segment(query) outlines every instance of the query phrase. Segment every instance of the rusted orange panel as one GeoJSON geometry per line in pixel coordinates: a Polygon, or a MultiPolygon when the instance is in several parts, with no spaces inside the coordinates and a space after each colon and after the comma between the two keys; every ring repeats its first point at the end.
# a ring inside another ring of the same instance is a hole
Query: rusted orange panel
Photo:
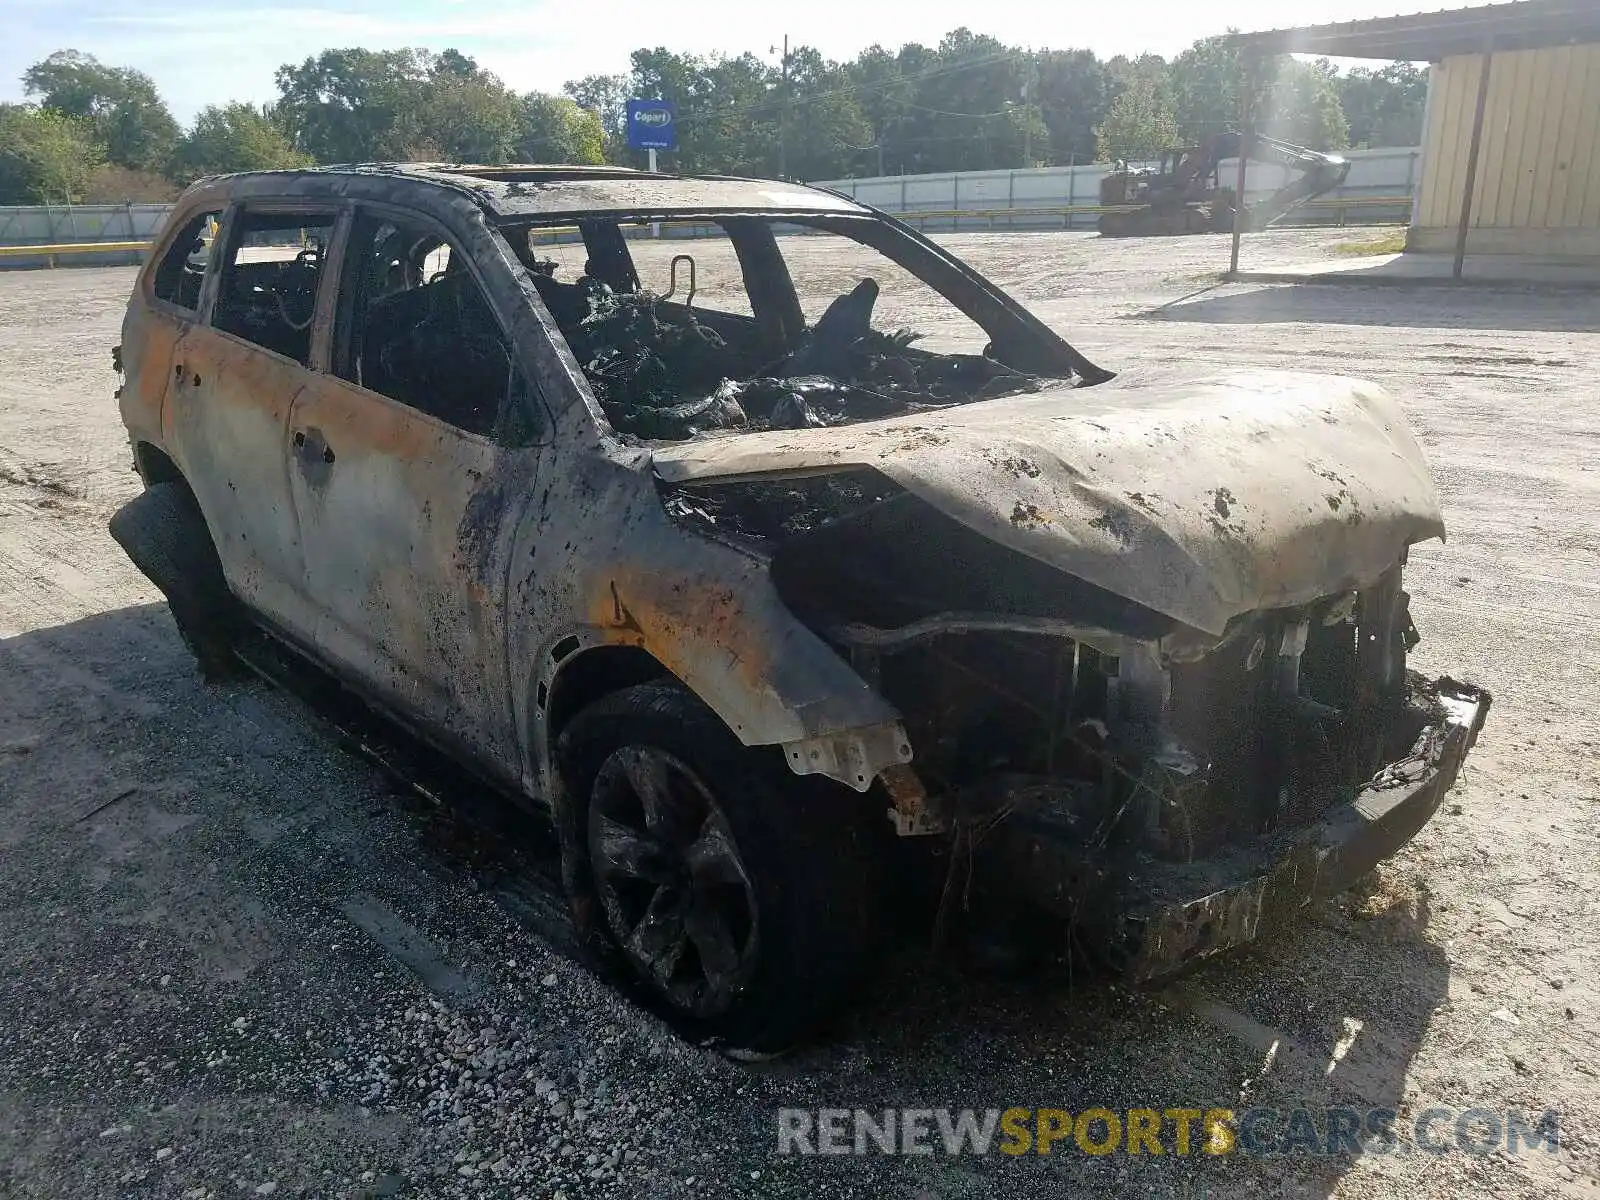
{"type": "Polygon", "coordinates": [[[443,430],[397,405],[374,399],[369,402],[350,402],[350,383],[332,376],[310,375],[302,400],[303,406],[324,415],[327,426],[324,431],[332,445],[347,444],[360,446],[364,452],[409,462],[430,460],[439,454],[443,444],[449,437],[443,430]]]}
{"type": "Polygon", "coordinates": [[[163,430],[162,412],[174,351],[181,335],[181,326],[166,320],[146,318],[138,323],[137,334],[142,341],[137,368],[132,374],[123,392],[121,409],[125,424],[136,435],[150,437],[163,430]]]}
{"type": "Polygon", "coordinates": [[[750,621],[742,596],[725,584],[704,578],[646,573],[624,569],[614,572],[608,587],[593,598],[589,614],[592,625],[625,633],[624,639],[645,648],[679,678],[696,678],[700,673],[693,664],[702,656],[714,655],[750,687],[770,691],[773,646],[757,635],[766,623],[750,621]]]}

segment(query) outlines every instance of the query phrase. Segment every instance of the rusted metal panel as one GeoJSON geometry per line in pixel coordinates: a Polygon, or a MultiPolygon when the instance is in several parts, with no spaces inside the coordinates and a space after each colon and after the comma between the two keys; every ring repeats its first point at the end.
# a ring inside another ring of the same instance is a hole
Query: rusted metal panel
{"type": "Polygon", "coordinates": [[[508,568],[509,650],[518,723],[530,736],[527,777],[543,789],[550,749],[538,697],[552,686],[559,667],[553,649],[575,638],[581,648],[620,644],[644,649],[706,702],[746,745],[777,744],[864,728],[894,728],[899,714],[782,602],[761,559],[739,549],[688,533],[669,519],[660,502],[645,454],[622,448],[596,453],[593,427],[583,432],[582,410],[568,410],[559,421],[550,470],[521,524],[508,568]]]}
{"type": "Polygon", "coordinates": [[[384,701],[451,740],[472,748],[514,776],[518,753],[507,702],[503,552],[499,549],[501,525],[518,520],[527,498],[493,491],[501,454],[517,454],[344,381],[324,375],[301,391],[292,410],[288,470],[304,553],[306,590],[317,619],[314,639],[319,652],[384,701]]]}
{"type": "Polygon", "coordinates": [[[288,480],[284,452],[290,408],[309,374],[298,364],[206,326],[192,325],[177,345],[166,404],[167,449],[189,483],[209,527],[232,591],[272,620],[295,629],[315,620],[304,586],[304,558],[288,480]]]}
{"type": "Polygon", "coordinates": [[[655,470],[669,482],[874,468],[962,524],[1049,565],[1215,636],[1233,617],[1262,608],[1290,606],[1368,585],[1392,567],[1409,544],[1444,534],[1438,500],[1424,457],[1392,398],[1373,384],[1319,375],[1262,372],[1189,381],[1127,376],[1091,389],[1045,391],[853,426],[706,437],[654,450],[655,470]]]}
{"type": "Polygon", "coordinates": [[[163,407],[174,360],[174,350],[184,331],[185,323],[170,314],[141,305],[130,308],[122,330],[120,358],[125,379],[118,398],[121,418],[132,443],[143,441],[158,445],[163,443],[163,407]]]}

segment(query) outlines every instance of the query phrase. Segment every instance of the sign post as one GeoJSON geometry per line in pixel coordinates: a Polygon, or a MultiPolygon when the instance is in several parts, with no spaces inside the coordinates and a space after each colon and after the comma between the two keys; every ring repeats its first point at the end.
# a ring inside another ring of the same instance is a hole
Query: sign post
{"type": "MultiPolygon", "coordinates": [[[[676,129],[675,106],[672,102],[663,100],[629,99],[626,103],[627,142],[630,148],[646,150],[648,158],[648,168],[653,174],[657,169],[657,151],[676,149],[676,129]]],[[[652,237],[660,238],[660,222],[652,222],[652,237]]]]}

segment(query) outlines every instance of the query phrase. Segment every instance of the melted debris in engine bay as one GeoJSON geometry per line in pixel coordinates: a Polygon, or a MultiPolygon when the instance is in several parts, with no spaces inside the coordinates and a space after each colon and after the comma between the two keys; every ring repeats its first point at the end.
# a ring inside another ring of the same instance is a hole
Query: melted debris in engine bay
{"type": "Polygon", "coordinates": [[[871,318],[880,289],[873,279],[866,279],[834,301],[788,355],[750,370],[748,358],[684,305],[664,314],[658,297],[648,293],[617,293],[599,282],[585,285],[588,314],[564,331],[612,425],[620,433],[645,439],[686,440],[711,430],[761,430],[821,427],[927,410],[1040,388],[1038,378],[980,354],[934,353],[911,347],[919,335],[904,329],[888,334],[872,329],[871,318]]]}

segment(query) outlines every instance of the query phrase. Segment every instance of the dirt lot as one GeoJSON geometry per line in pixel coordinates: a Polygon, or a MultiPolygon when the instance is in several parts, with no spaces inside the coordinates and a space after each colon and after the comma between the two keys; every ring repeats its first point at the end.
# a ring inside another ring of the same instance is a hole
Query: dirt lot
{"type": "MultiPolygon", "coordinates": [[[[1319,909],[1291,929],[1154,995],[1077,982],[976,980],[909,950],[820,1044],[784,1059],[745,1066],[683,1044],[566,959],[558,904],[516,876],[513,858],[462,835],[453,816],[401,796],[292,700],[261,685],[203,689],[156,594],[108,540],[105,519],[136,487],[113,401],[110,361],[131,269],[0,274],[0,1007],[0,1194],[23,1196],[445,1195],[927,1197],[1107,1195],[1600,1196],[1600,670],[1599,301],[1594,295],[1307,287],[1207,287],[1226,250],[1222,238],[1105,242],[1079,235],[991,235],[947,239],[1108,367],[1143,372],[1265,365],[1371,376],[1399,393],[1430,454],[1452,537],[1414,552],[1408,582],[1424,640],[1417,664],[1474,678],[1497,695],[1489,726],[1450,803],[1366,893],[1319,909]],[[1429,1107],[1560,1110],[1560,1152],[1271,1158],[1084,1155],[1067,1146],[1051,1156],[800,1158],[775,1155],[778,1108],[1233,1106],[1397,1108],[1405,1120],[1429,1107]]],[[[1286,232],[1251,236],[1246,261],[1263,266],[1315,258],[1349,234],[1286,232]]],[[[854,279],[820,244],[809,251],[822,298],[854,279]]],[[[927,316],[914,297],[887,291],[908,324],[927,316]]],[[[715,295],[716,249],[703,246],[702,286],[715,295]]]]}

